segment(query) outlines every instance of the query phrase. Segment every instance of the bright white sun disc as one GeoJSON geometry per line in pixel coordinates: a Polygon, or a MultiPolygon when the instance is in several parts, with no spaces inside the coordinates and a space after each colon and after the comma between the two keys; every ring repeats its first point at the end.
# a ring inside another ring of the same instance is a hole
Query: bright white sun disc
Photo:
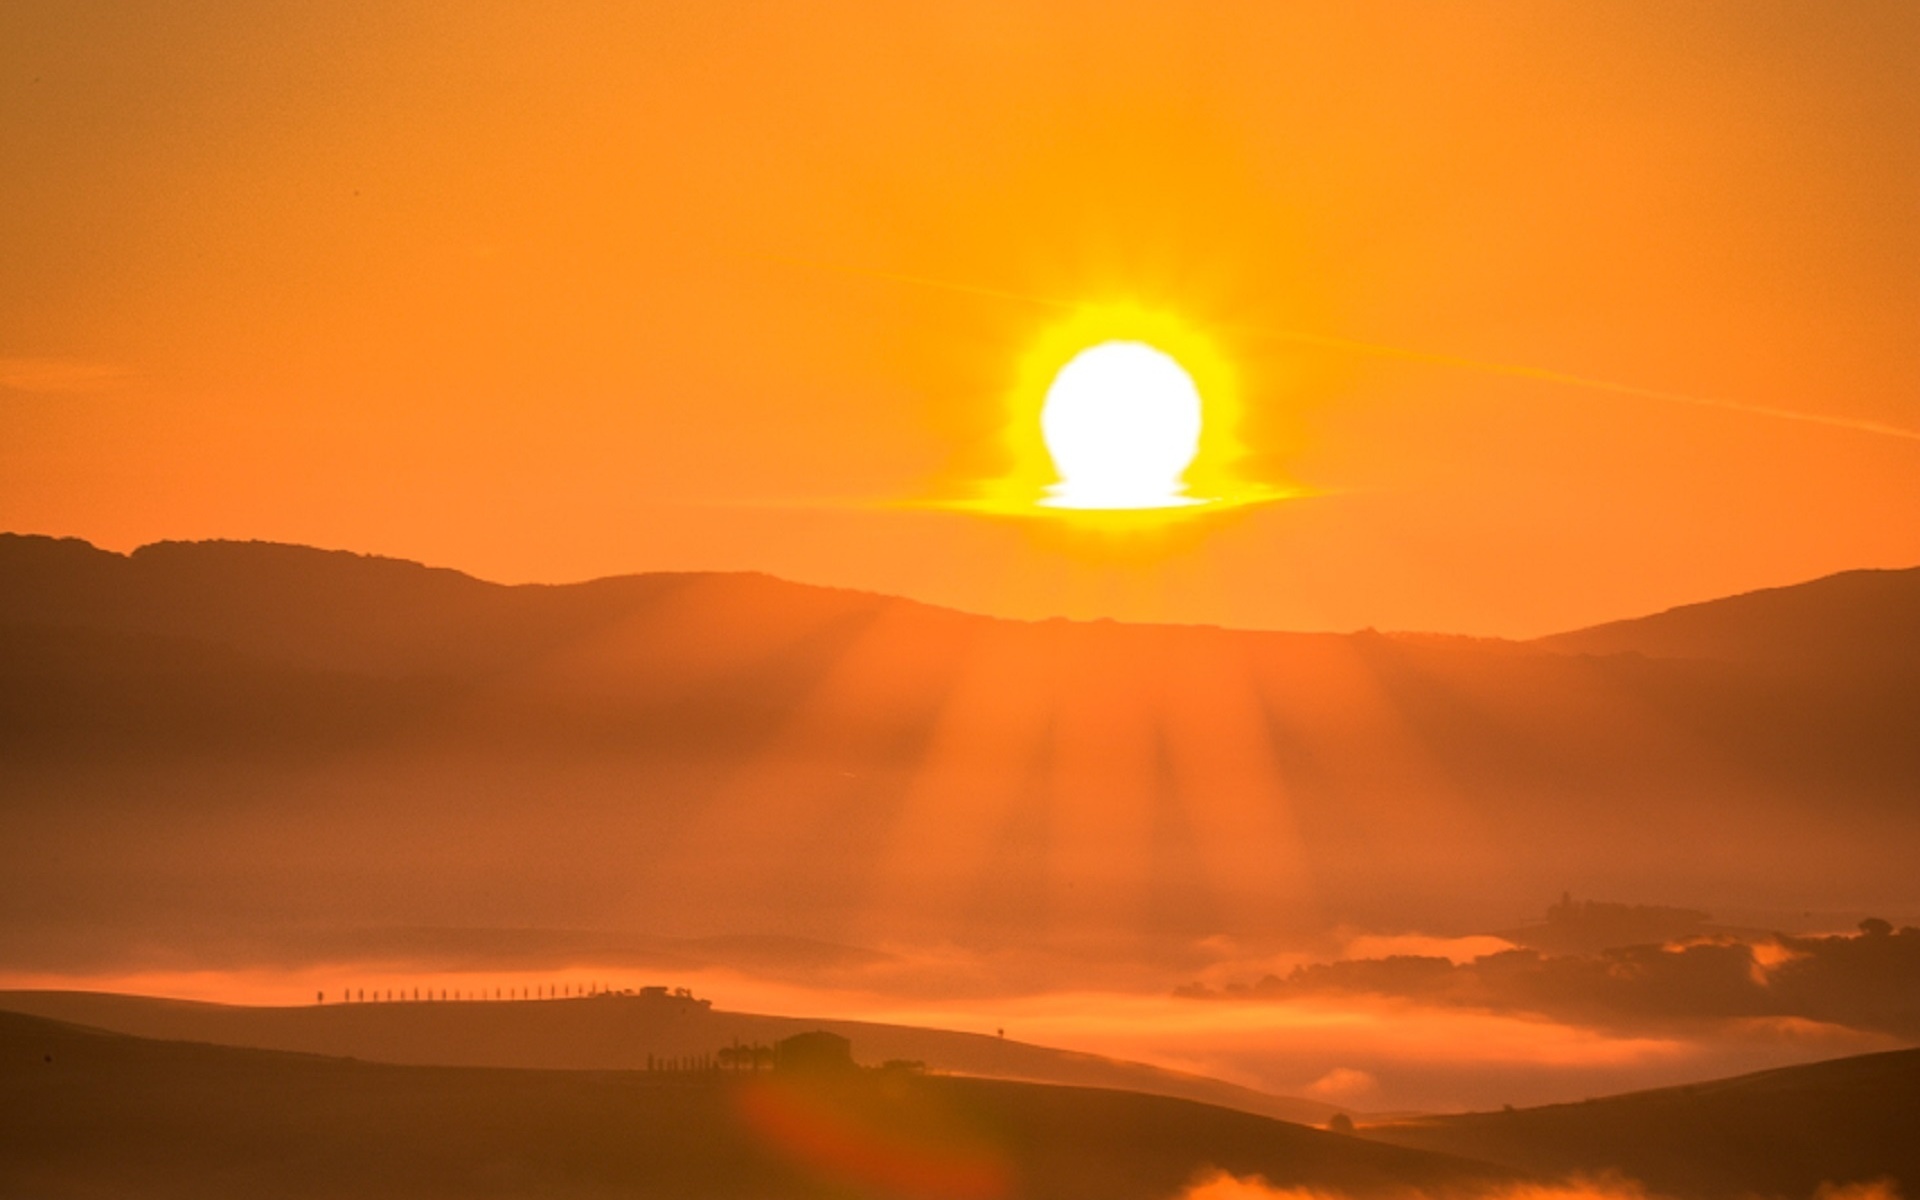
{"type": "Polygon", "coordinates": [[[1082,350],[1063,366],[1048,389],[1041,412],[1041,434],[1059,477],[1040,503],[1049,507],[1080,509],[1141,509],[1183,506],[1201,502],[1187,494],[1183,475],[1198,453],[1202,420],[1200,396],[1191,376],[1171,356],[1141,342],[1111,341],[1082,350]]]}

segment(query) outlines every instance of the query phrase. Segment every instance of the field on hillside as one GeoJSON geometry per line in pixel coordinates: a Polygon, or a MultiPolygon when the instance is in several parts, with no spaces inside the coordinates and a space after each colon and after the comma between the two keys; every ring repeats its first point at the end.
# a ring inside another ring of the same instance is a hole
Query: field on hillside
{"type": "Polygon", "coordinates": [[[1821,1186],[1888,1181],[1912,1196],[1920,1187],[1920,1049],[1840,1059],[1680,1087],[1525,1110],[1445,1116],[1365,1129],[1366,1136],[1393,1144],[1468,1155],[1545,1177],[1621,1173],[1662,1194],[1730,1200],[1744,1196],[1809,1197],[1821,1186]]]}
{"type": "Polygon", "coordinates": [[[1211,1168],[1363,1196],[1480,1185],[1511,1177],[1501,1169],[1177,1100],[1124,1092],[865,1071],[782,1074],[579,1072],[412,1067],[124,1037],[15,1014],[0,1014],[0,1190],[39,1197],[219,1195],[417,1200],[460,1197],[820,1197],[874,1193],[960,1200],[1029,1197],[1039,1200],[1165,1200],[1211,1168]]]}
{"type": "Polygon", "coordinates": [[[1187,1099],[1317,1126],[1341,1109],[1338,1105],[1263,1092],[1202,1076],[983,1034],[855,1021],[728,1012],[688,997],[608,995],[558,1000],[364,1003],[269,1008],[197,1003],[116,994],[0,991],[0,1009],[143,1037],[342,1056],[394,1064],[555,1069],[636,1070],[652,1061],[710,1056],[728,1044],[767,1045],[801,1032],[824,1029],[849,1038],[858,1061],[873,1066],[889,1060],[915,1061],[936,1072],[1126,1090],[1187,1099]]]}

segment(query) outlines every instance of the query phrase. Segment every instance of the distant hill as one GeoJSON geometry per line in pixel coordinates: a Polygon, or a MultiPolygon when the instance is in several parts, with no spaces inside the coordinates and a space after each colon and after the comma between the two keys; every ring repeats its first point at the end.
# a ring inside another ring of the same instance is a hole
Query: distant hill
{"type": "Polygon", "coordinates": [[[327,945],[326,962],[366,961],[398,929],[588,929],[629,936],[770,935],[852,945],[1060,949],[1060,984],[1086,986],[1082,967],[1128,955],[1185,979],[1206,937],[1284,938],[1334,927],[1504,929],[1564,889],[1704,909],[1920,911],[1909,861],[1920,836],[1920,670],[1902,666],[1901,572],[1806,584],[1792,672],[1753,657],[1598,652],[1599,642],[1534,643],[985,618],[890,598],[725,573],[648,575],[571,585],[507,587],[395,560],[263,543],[165,543],[120,556],[74,541],[0,535],[0,968],[40,971],[302,961],[295,947],[327,945]],[[1862,636],[1892,647],[1875,671],[1862,671],[1862,636]]]}
{"type": "Polygon", "coordinates": [[[1805,583],[1677,607],[1651,616],[1613,622],[1541,639],[1534,644],[1568,654],[1634,654],[1663,658],[1706,659],[1826,671],[1841,669],[1875,673],[1912,673],[1920,670],[1920,567],[1901,570],[1853,570],[1805,583]]]}
{"type": "Polygon", "coordinates": [[[1505,1170],[1158,1096],[994,1081],[896,1075],[750,1077],[718,1073],[575,1072],[413,1067],[126,1037],[0,1012],[0,1192],[45,1197],[228,1195],[426,1200],[442,1197],[827,1197],[851,1195],[1068,1200],[1165,1200],[1208,1167],[1362,1197],[1490,1185],[1512,1178],[1505,1170]]]}
{"type": "Polygon", "coordinates": [[[513,669],[619,624],[660,623],[671,636],[721,632],[742,619],[771,626],[770,633],[871,619],[882,610],[911,608],[964,621],[959,615],[884,596],[788,583],[758,574],[654,573],[557,586],[492,584],[452,570],[388,558],[265,542],[159,542],[121,556],[79,540],[0,534],[0,625],[91,630],[220,645],[261,661],[308,669],[399,677],[469,677],[513,669]]]}
{"type": "Polygon", "coordinates": [[[1480,1158],[1546,1177],[1618,1171],[1647,1185],[1656,1194],[1726,1200],[1745,1196],[1810,1198],[1820,1185],[1891,1180],[1908,1196],[1920,1189],[1920,1138],[1915,1137],[1915,1114],[1920,1112],[1920,1050],[1903,1050],[1778,1069],[1727,1080],[1532,1109],[1428,1118],[1416,1122],[1364,1128],[1365,1136],[1388,1143],[1480,1158]]]}
{"type": "Polygon", "coordinates": [[[1333,1105],[1264,1093],[1213,1079],[987,1035],[865,1022],[729,1012],[680,998],[613,995],[551,1000],[456,1002],[376,1002],[278,1008],[230,1006],[105,993],[0,991],[0,1009],[143,1037],[339,1056],[406,1065],[633,1071],[656,1059],[708,1055],[731,1043],[768,1045],[797,1033],[823,1028],[851,1039],[857,1060],[872,1066],[890,1060],[920,1061],[936,1072],[1131,1091],[1179,1098],[1317,1126],[1340,1109],[1333,1105]]]}

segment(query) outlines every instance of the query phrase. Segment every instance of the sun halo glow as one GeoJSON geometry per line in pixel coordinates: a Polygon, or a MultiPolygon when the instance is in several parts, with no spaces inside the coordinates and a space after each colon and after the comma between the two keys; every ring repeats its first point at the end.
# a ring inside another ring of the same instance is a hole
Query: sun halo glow
{"type": "Polygon", "coordinates": [[[1010,469],[953,507],[1004,516],[1035,517],[1098,529],[1129,530],[1299,494],[1240,478],[1235,468],[1244,455],[1236,436],[1242,414],[1236,374],[1216,341],[1171,312],[1128,304],[1087,306],[1044,332],[1023,358],[1008,398],[1004,436],[1010,469]]]}

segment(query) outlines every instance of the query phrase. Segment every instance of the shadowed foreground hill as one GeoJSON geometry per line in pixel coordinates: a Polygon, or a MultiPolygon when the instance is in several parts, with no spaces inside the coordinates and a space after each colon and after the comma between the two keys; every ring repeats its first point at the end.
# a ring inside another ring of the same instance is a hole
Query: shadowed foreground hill
{"type": "Polygon", "coordinates": [[[1920,1050],[1904,1050],[1785,1068],[1714,1082],[1517,1111],[1438,1117],[1365,1129],[1366,1136],[1394,1144],[1474,1157],[1545,1177],[1618,1170],[1663,1194],[1729,1199],[1745,1196],[1808,1197],[1821,1185],[1892,1179],[1908,1197],[1920,1190],[1920,1050]]]}
{"type": "MultiPolygon", "coordinates": [[[[1920,763],[1920,670],[1895,653],[1863,672],[1872,644],[1920,638],[1920,612],[1895,572],[1866,590],[1824,582],[1797,589],[1794,661],[1588,652],[1594,645],[978,618],[901,600],[738,575],[649,575],[556,587],[505,587],[414,564],[288,546],[228,543],[160,544],[119,556],[76,541],[0,536],[0,965],[45,971],[246,963],[290,934],[394,927],[587,928],[667,935],[763,932],[873,945],[1095,945],[1144,957],[1215,935],[1291,936],[1345,921],[1368,927],[1499,927],[1561,889],[1702,904],[1731,895],[1751,909],[1909,911],[1920,763]]],[[[1749,627],[1744,600],[1706,606],[1690,618],[1749,627]]],[[[366,962],[372,950],[337,943],[321,962],[366,962]]]]}
{"type": "Polygon", "coordinates": [[[806,1030],[825,1029],[850,1039],[860,1061],[872,1065],[891,1060],[920,1061],[933,1071],[1046,1083],[1120,1089],[1186,1099],[1290,1121],[1320,1125],[1338,1109],[1334,1105],[1262,1092],[1209,1078],[981,1034],[842,1020],[823,1020],[729,1012],[677,997],[607,995],[559,1000],[359,1003],[304,1007],[244,1007],[105,993],[0,991],[0,1009],[141,1037],[340,1056],[405,1065],[607,1070],[644,1068],[651,1059],[710,1055],[724,1045],[772,1043],[806,1030]]]}
{"type": "Polygon", "coordinates": [[[126,1037],[0,1013],[0,1188],[6,1195],[161,1197],[212,1195],[430,1200],[439,1197],[825,1197],[829,1196],[1166,1200],[1205,1167],[1364,1196],[1421,1188],[1444,1193],[1509,1177],[1499,1169],[1180,1101],[1118,1092],[960,1079],[858,1074],[809,1078],[405,1067],[126,1037]]]}

